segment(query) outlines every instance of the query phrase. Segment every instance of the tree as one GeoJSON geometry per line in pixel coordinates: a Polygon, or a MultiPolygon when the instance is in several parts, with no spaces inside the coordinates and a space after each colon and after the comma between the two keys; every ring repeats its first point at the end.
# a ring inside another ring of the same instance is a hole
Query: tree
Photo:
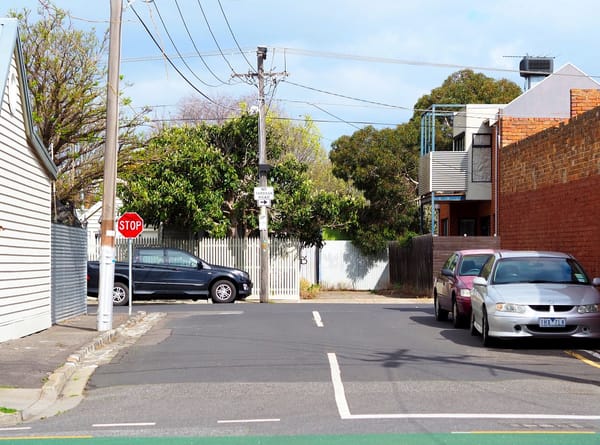
{"type": "Polygon", "coordinates": [[[235,117],[239,117],[247,108],[246,104],[252,101],[252,97],[244,97],[237,99],[226,95],[214,97],[209,101],[198,95],[183,97],[178,103],[178,110],[176,114],[176,120],[181,124],[194,124],[203,123],[220,125],[225,123],[229,119],[235,117]]]}
{"type": "MultiPolygon", "coordinates": [[[[245,113],[238,117],[229,119],[223,125],[209,125],[205,123],[189,126],[164,128],[148,142],[147,146],[135,154],[136,162],[131,164],[121,175],[124,181],[119,190],[126,210],[137,211],[147,222],[156,226],[162,223],[164,228],[217,237],[228,236],[247,237],[258,233],[258,208],[253,198],[253,189],[257,185],[258,115],[245,113]]],[[[297,237],[307,245],[320,245],[322,239],[321,230],[323,226],[346,227],[353,216],[358,205],[356,199],[313,189],[306,166],[289,153],[281,158],[281,148],[273,143],[278,139],[268,132],[267,152],[270,159],[277,159],[269,175],[270,185],[274,186],[276,198],[271,209],[271,231],[278,236],[297,237]]]]}
{"type": "Polygon", "coordinates": [[[344,180],[349,181],[358,189],[362,191],[368,203],[358,214],[358,221],[351,229],[352,240],[365,253],[376,254],[384,248],[387,241],[396,239],[408,230],[415,230],[417,226],[416,185],[416,156],[412,151],[406,150],[401,129],[385,129],[379,131],[369,126],[356,132],[351,136],[343,136],[333,143],[330,157],[334,166],[333,173],[344,180]]]}
{"type": "Polygon", "coordinates": [[[229,224],[223,204],[225,190],[236,190],[240,184],[234,167],[218,149],[207,144],[203,127],[184,126],[165,129],[149,141],[144,149],[132,155],[137,162],[131,164],[121,176],[125,182],[119,186],[119,191],[127,210],[139,212],[147,223],[156,227],[162,224],[167,228],[185,228],[190,231],[205,233],[215,237],[223,237],[227,232],[229,224]]]}
{"type": "MultiPolygon", "coordinates": [[[[20,21],[20,33],[32,102],[34,125],[44,145],[52,151],[53,159],[58,168],[58,177],[56,183],[56,201],[79,202],[81,192],[91,192],[103,175],[103,149],[105,141],[106,111],[106,54],[107,32],[99,39],[94,29],[88,32],[75,29],[67,12],[54,6],[47,1],[38,9],[39,21],[32,20],[29,9],[10,13],[20,21]]],[[[137,142],[134,133],[147,109],[130,117],[122,116],[120,140],[122,149],[137,142]]],[[[125,105],[129,102],[122,98],[125,105]]]]}

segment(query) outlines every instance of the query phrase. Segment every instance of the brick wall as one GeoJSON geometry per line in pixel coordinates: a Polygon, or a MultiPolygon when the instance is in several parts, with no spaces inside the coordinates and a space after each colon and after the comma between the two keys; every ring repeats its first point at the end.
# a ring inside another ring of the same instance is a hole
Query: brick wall
{"type": "Polygon", "coordinates": [[[577,93],[573,105],[579,103],[579,115],[565,124],[543,131],[517,143],[502,148],[500,153],[499,204],[499,233],[502,247],[516,249],[557,250],[573,254],[580,260],[590,275],[600,277],[600,107],[581,113],[585,106],[591,104],[590,100],[600,100],[600,93],[590,94],[577,93]]]}
{"type": "Polygon", "coordinates": [[[600,105],[600,90],[596,89],[574,90],[576,89],[570,91],[571,111],[571,117],[577,116],[600,105]]]}
{"type": "Polygon", "coordinates": [[[557,126],[567,121],[567,119],[551,118],[523,118],[504,116],[501,118],[502,146],[503,147],[522,140],[532,135],[549,128],[557,126]]]}

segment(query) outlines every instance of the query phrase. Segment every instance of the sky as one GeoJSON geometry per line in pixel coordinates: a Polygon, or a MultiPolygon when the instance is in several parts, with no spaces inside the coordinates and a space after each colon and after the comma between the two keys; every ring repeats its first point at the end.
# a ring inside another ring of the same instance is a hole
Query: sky
{"type": "MultiPolygon", "coordinates": [[[[123,92],[132,99],[132,107],[151,106],[153,118],[168,119],[174,116],[182,99],[203,95],[212,99],[220,97],[259,97],[256,83],[244,81],[242,75],[256,72],[258,45],[268,48],[264,67],[267,74],[266,102],[300,124],[306,114],[314,120],[320,130],[322,145],[328,150],[333,141],[367,125],[380,129],[408,122],[418,99],[440,85],[454,72],[467,67],[495,79],[506,78],[523,88],[525,83],[518,70],[522,56],[553,57],[555,71],[569,62],[600,82],[599,31],[600,3],[596,0],[574,0],[563,2],[504,0],[500,1],[372,0],[367,2],[355,0],[137,0],[123,2],[120,73],[128,85],[123,92]],[[161,55],[161,46],[171,62],[161,55]]],[[[75,27],[103,32],[109,27],[110,0],[53,0],[53,4],[71,13],[75,27]]],[[[0,14],[6,16],[9,10],[31,9],[34,18],[40,0],[0,0],[0,14]]]]}

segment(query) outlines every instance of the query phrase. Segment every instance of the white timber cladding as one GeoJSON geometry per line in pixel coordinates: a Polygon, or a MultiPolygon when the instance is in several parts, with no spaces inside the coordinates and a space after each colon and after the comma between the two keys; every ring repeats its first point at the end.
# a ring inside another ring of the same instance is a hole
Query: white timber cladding
{"type": "MultiPolygon", "coordinates": [[[[22,91],[24,87],[18,88],[16,96],[9,97],[10,80],[3,89],[0,113],[0,317],[0,341],[18,338],[51,327],[51,180],[29,142],[26,133],[22,91]],[[14,107],[9,107],[12,98],[14,107]]],[[[14,51],[10,65],[9,78],[15,75],[18,80],[16,51],[14,51]]]]}

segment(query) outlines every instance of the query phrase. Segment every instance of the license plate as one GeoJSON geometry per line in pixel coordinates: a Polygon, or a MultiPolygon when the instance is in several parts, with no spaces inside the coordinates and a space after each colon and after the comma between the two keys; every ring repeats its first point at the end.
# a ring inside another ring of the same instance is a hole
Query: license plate
{"type": "Polygon", "coordinates": [[[564,318],[540,318],[539,321],[539,326],[543,328],[550,328],[565,327],[566,325],[566,319],[564,318]]]}

